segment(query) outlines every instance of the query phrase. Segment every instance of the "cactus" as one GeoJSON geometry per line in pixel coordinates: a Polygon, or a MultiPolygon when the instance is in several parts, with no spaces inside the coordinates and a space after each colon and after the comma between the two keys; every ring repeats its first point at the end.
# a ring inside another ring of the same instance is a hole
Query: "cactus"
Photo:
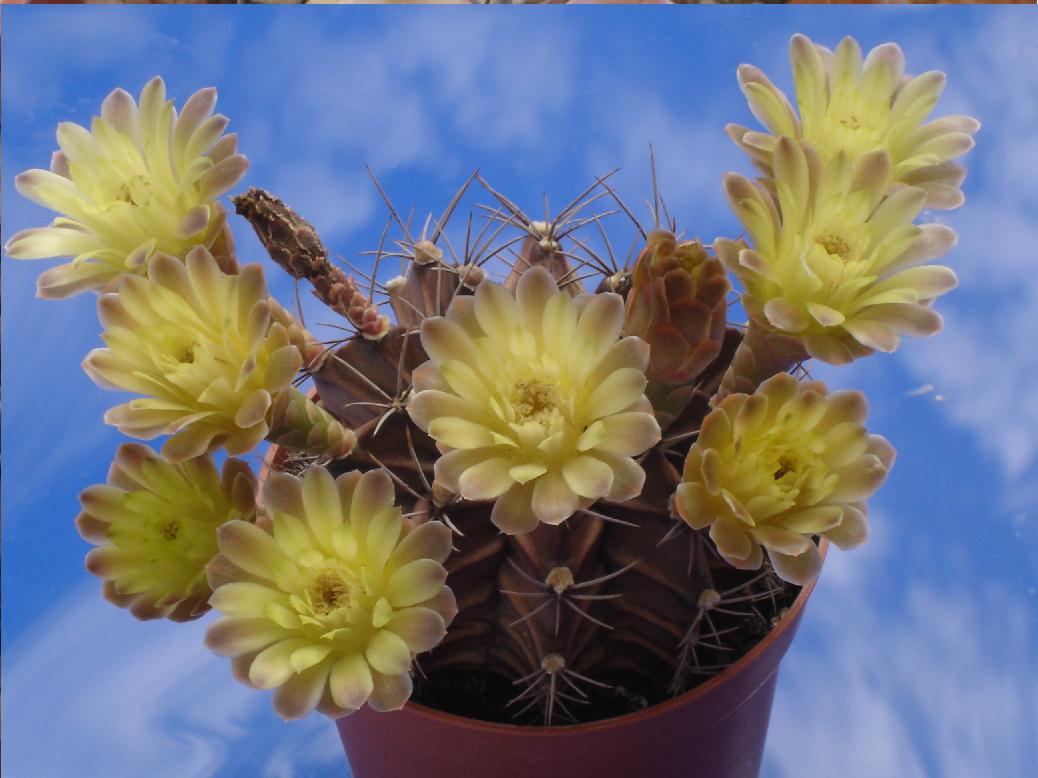
{"type": "MultiPolygon", "coordinates": [[[[87,567],[104,580],[104,597],[141,618],[195,619],[210,605],[224,614],[205,638],[247,684],[277,690],[274,707],[284,718],[400,708],[408,698],[478,719],[550,725],[598,720],[658,703],[717,675],[752,648],[821,568],[820,537],[850,549],[868,537],[867,502],[893,466],[894,448],[865,429],[866,399],[803,378],[809,357],[838,364],[897,348],[901,335],[932,336],[942,324],[932,304],[957,283],[950,268],[925,264],[955,244],[955,234],[943,225],[914,223],[924,205],[960,205],[962,169],[951,159],[969,149],[977,122],[957,116],[921,125],[944,81],[933,74],[907,80],[899,48],[887,43],[865,57],[850,38],[833,53],[795,35],[791,47],[802,117],[760,70],[744,65],[738,73],[752,110],[775,136],[732,125],[728,132],[766,176],[754,183],[730,173],[724,187],[748,239],[686,240],[660,198],[653,159],[653,227],[646,230],[603,175],[553,215],[538,220],[476,172],[465,180],[440,213],[415,230],[372,175],[390,215],[368,272],[336,266],[313,226],[278,198],[254,188],[234,201],[274,261],[341,317],[346,336],[322,343],[268,294],[260,266],[238,264],[222,206],[212,200],[245,170],[233,139],[215,140],[227,120],[209,116],[216,93],[205,89],[185,105],[170,154],[207,151],[197,209],[123,196],[135,179],[113,181],[104,194],[119,206],[89,214],[96,233],[116,237],[98,268],[75,262],[43,277],[51,298],[98,288],[105,343],[83,362],[96,384],[144,395],[109,410],[105,421],[138,438],[171,435],[158,455],[140,445],[121,448],[108,481],[84,491],[79,531],[94,544],[87,567]],[[218,485],[210,452],[246,453],[264,439],[280,446],[256,512],[244,462],[229,459],[218,485]],[[157,235],[121,234],[117,219],[145,209],[178,226],[157,249],[157,235]],[[621,214],[631,221],[634,260],[617,261],[604,221],[621,214]],[[747,325],[729,324],[728,273],[740,282],[747,325]],[[462,202],[479,190],[462,242],[448,239],[462,202]],[[205,118],[201,140],[185,140],[205,118]],[[316,398],[298,387],[309,376],[316,398]]],[[[133,142],[137,105],[118,89],[105,104],[110,123],[58,133],[75,157],[89,140],[119,148],[133,142]]],[[[24,193],[57,208],[77,173],[59,158],[52,171],[30,171],[17,179],[24,193]]],[[[7,250],[20,259],[83,248],[57,225],[15,235],[7,250]]],[[[163,139],[176,116],[157,78],[142,95],[140,115],[163,139]]]]}
{"type": "MultiPolygon", "coordinates": [[[[378,341],[359,334],[336,343],[313,376],[323,407],[357,432],[354,452],[331,464],[332,473],[384,467],[396,483],[406,514],[447,524],[454,533],[454,551],[445,563],[459,611],[441,644],[417,660],[420,669],[413,698],[434,706],[507,722],[559,724],[591,720],[631,711],[689,689],[730,665],[770,628],[771,620],[795,598],[798,588],[778,578],[767,564],[755,571],[736,570],[719,555],[708,537],[675,517],[670,500],[682,478],[681,467],[722,380],[745,355],[742,330],[724,323],[728,282],[719,263],[698,243],[679,241],[671,231],[649,231],[635,262],[619,265],[597,231],[602,216],[585,213],[601,197],[615,198],[619,210],[631,213],[602,178],[550,220],[532,220],[513,202],[475,175],[495,204],[479,206],[488,219],[483,232],[459,257],[435,249],[459,198],[417,240],[386,200],[401,235],[395,257],[408,263],[397,288],[372,276],[361,280],[391,305],[399,321],[378,341]],[[624,332],[656,343],[647,372],[654,406],[669,398],[665,436],[640,458],[647,477],[638,497],[621,503],[603,499],[581,509],[557,526],[541,523],[525,534],[500,534],[491,521],[494,502],[463,499],[434,479],[438,445],[405,411],[414,392],[415,374],[428,359],[421,342],[422,322],[446,314],[453,299],[474,294],[462,268],[477,269],[486,281],[503,261],[504,287],[513,291],[526,270],[546,267],[561,289],[581,296],[585,284],[606,293],[618,288],[625,298],[624,332]],[[663,353],[672,338],[681,338],[679,359],[663,353]],[[475,684],[484,700],[465,700],[463,690],[475,684]],[[605,248],[593,248],[596,234],[605,248]]],[[[751,372],[738,387],[744,390],[763,380],[751,372]]],[[[380,262],[390,254],[384,249],[374,252],[380,262]]]]}

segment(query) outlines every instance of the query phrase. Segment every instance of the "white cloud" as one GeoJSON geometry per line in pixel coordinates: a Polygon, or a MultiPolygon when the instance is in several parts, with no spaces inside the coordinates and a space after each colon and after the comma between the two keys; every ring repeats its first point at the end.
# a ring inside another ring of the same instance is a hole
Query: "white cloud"
{"type": "Polygon", "coordinates": [[[4,652],[5,703],[3,764],[5,774],[46,778],[73,775],[99,776],[148,775],[157,778],[261,774],[247,765],[267,765],[265,776],[293,776],[292,764],[331,767],[345,762],[334,724],[317,714],[301,722],[283,724],[270,709],[270,695],[248,689],[232,679],[227,661],[212,654],[202,645],[202,634],[209,619],[182,625],[165,622],[142,623],[100,599],[94,583],[72,592],[4,652]],[[57,733],[61,733],[59,747],[40,747],[57,733]]]}
{"type": "Polygon", "coordinates": [[[399,23],[370,26],[361,34],[326,29],[317,18],[303,20],[283,14],[275,17],[262,36],[243,53],[239,77],[256,102],[278,109],[267,114],[273,122],[284,116],[292,140],[323,151],[356,153],[374,167],[414,166],[440,169],[457,163],[444,145],[446,137],[461,138],[476,148],[499,150],[518,143],[528,147],[543,141],[549,121],[561,114],[569,101],[571,86],[568,37],[564,29],[547,30],[532,40],[510,34],[504,21],[491,17],[456,13],[449,24],[430,26],[427,17],[419,13],[397,18],[399,23]],[[270,57],[293,59],[294,67],[278,67],[270,57]],[[521,59],[525,66],[524,78],[516,79],[514,63],[521,59]]]}
{"type": "MultiPolygon", "coordinates": [[[[856,778],[876,776],[967,778],[978,776],[1026,778],[1038,767],[1038,678],[1034,673],[1034,658],[1038,649],[1034,627],[1034,593],[1025,594],[980,580],[972,586],[959,575],[939,586],[921,578],[885,583],[879,577],[894,564],[895,537],[847,554],[831,554],[798,636],[782,667],[766,752],[765,776],[799,778],[834,775],[856,778]]],[[[873,522],[882,534],[890,535],[886,522],[873,522]]]]}
{"type": "Polygon", "coordinates": [[[369,223],[376,210],[376,195],[369,181],[363,174],[336,172],[333,166],[319,163],[319,156],[301,163],[286,165],[279,173],[270,188],[313,224],[322,237],[327,238],[351,232],[369,223]]]}
{"type": "Polygon", "coordinates": [[[1038,401],[1032,388],[1038,384],[1038,349],[1034,348],[1033,333],[1038,331],[1038,274],[1034,270],[1038,239],[1038,182],[1033,175],[1038,161],[1038,111],[1032,99],[1038,88],[1034,26],[1007,14],[995,14],[975,37],[991,44],[972,48],[973,60],[951,59],[953,55],[935,46],[932,66],[945,68],[952,74],[940,112],[964,111],[980,117],[985,125],[977,137],[978,149],[965,159],[973,177],[966,181],[968,200],[963,208],[942,218],[960,232],[960,243],[949,259],[960,275],[961,287],[936,305],[946,318],[946,331],[922,347],[904,351],[906,364],[922,382],[932,383],[948,400],[945,406],[953,422],[974,432],[981,448],[999,459],[1009,479],[1021,479],[1038,461],[1038,401]],[[999,74],[998,89],[991,89],[990,74],[999,74]]]}
{"type": "Polygon", "coordinates": [[[689,230],[691,235],[711,242],[716,236],[713,232],[721,224],[736,225],[734,217],[730,216],[721,185],[722,173],[743,166],[741,156],[723,130],[725,122],[717,111],[702,111],[693,106],[682,108],[669,104],[661,93],[646,90],[644,85],[631,83],[618,86],[595,120],[598,131],[587,155],[589,175],[600,175],[616,167],[622,168],[611,182],[644,226],[652,223],[646,203],[652,200],[649,149],[651,144],[656,162],[660,191],[670,213],[677,217],[679,229],[689,230]]]}

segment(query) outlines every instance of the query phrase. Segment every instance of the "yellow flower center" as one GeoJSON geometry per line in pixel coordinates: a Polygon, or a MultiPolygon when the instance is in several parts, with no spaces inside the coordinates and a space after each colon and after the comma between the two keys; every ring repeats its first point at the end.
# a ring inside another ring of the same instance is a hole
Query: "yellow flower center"
{"type": "Polygon", "coordinates": [[[152,185],[148,177],[142,174],[138,174],[122,182],[118,190],[114,196],[115,200],[138,206],[145,204],[151,195],[152,185]]]}
{"type": "Polygon", "coordinates": [[[535,421],[547,428],[555,411],[562,406],[558,385],[541,381],[534,378],[526,378],[516,381],[513,388],[511,398],[517,422],[523,423],[531,421],[535,421]]]}
{"type": "Polygon", "coordinates": [[[734,470],[729,472],[728,480],[734,493],[745,495],[752,494],[766,496],[780,504],[785,508],[797,504],[813,504],[835,488],[836,476],[830,472],[821,440],[815,433],[807,433],[797,429],[795,419],[790,422],[743,441],[742,452],[734,470]]]}
{"type": "Polygon", "coordinates": [[[796,501],[808,475],[819,468],[812,466],[812,461],[816,458],[802,455],[806,452],[794,452],[780,441],[774,441],[761,453],[762,479],[765,489],[781,500],[796,501]]]}
{"type": "MultiPolygon", "coordinates": [[[[881,105],[862,105],[860,99],[856,105],[831,105],[827,116],[814,131],[807,135],[808,139],[817,142],[831,155],[843,150],[855,157],[881,147],[885,144],[884,129],[887,119],[888,109],[881,105]]],[[[837,101],[845,104],[846,99],[837,101]]]]}
{"type": "Polygon", "coordinates": [[[830,232],[816,234],[814,242],[819,245],[830,255],[836,255],[843,259],[847,259],[851,249],[850,245],[838,234],[830,232]]]}
{"type": "Polygon", "coordinates": [[[178,361],[183,364],[192,364],[195,360],[195,350],[199,345],[196,343],[191,343],[183,348],[177,356],[178,361]]]}
{"type": "Polygon", "coordinates": [[[789,473],[795,470],[797,466],[796,460],[788,455],[781,455],[778,460],[778,468],[774,472],[773,477],[775,481],[779,481],[789,473]]]}
{"type": "Polygon", "coordinates": [[[295,593],[289,593],[288,602],[312,639],[331,642],[341,647],[363,645],[372,634],[392,618],[393,610],[382,594],[385,587],[382,577],[363,566],[355,567],[335,559],[323,558],[308,568],[296,585],[295,593]]]}
{"type": "Polygon", "coordinates": [[[178,537],[180,530],[180,522],[176,519],[171,519],[171,520],[159,528],[159,534],[167,540],[172,541],[178,537]]]}
{"type": "Polygon", "coordinates": [[[351,587],[340,575],[337,571],[329,569],[323,569],[315,576],[307,588],[308,598],[315,612],[321,615],[326,615],[339,608],[348,606],[351,599],[351,587]]]}

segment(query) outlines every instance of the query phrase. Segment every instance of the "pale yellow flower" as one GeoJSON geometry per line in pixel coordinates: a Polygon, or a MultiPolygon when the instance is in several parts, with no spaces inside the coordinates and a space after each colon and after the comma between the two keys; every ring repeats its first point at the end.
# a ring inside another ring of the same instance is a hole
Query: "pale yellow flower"
{"type": "Polygon", "coordinates": [[[161,449],[167,461],[179,462],[223,446],[231,454],[247,453],[269,433],[268,413],[275,395],[289,388],[303,361],[298,349],[290,343],[283,325],[273,321],[262,269],[257,264],[244,267],[239,275],[225,275],[205,248],[192,249],[184,262],[162,253],[150,262],[147,277],[124,275],[115,293],[101,295],[98,306],[107,348],[93,350],[83,362],[84,369],[98,385],[147,395],[110,409],[104,419],[125,434],[146,439],[172,433],[161,449]]]}
{"type": "Polygon", "coordinates": [[[117,88],[104,100],[100,117],[94,117],[90,130],[71,122],[60,123],[56,137],[61,150],[53,155],[50,171],[35,169],[20,174],[15,181],[18,192],[40,205],[64,215],[45,227],[25,230],[12,237],[5,248],[11,258],[26,259],[72,256],[73,262],[47,270],[38,280],[38,295],[49,298],[63,298],[88,289],[110,290],[123,273],[143,274],[151,257],[160,252],[182,258],[194,246],[210,247],[228,270],[233,268],[233,258],[223,255],[225,212],[216,199],[243,177],[248,161],[236,152],[236,135],[223,135],[228,119],[212,113],[216,100],[216,89],[202,89],[189,98],[179,116],[165,93],[164,81],[156,76],[142,90],[139,106],[127,92],[117,88]]]}
{"type": "Polygon", "coordinates": [[[729,134],[769,176],[772,169],[772,154],[781,135],[809,142],[816,147],[824,161],[841,152],[853,158],[879,149],[891,154],[894,182],[918,186],[927,192],[927,207],[955,208],[964,202],[960,187],[966,171],[952,160],[973,148],[973,134],[981,127],[977,121],[969,116],[948,116],[924,124],[946,83],[944,74],[933,70],[913,78],[904,75],[904,55],[897,45],[889,43],[874,48],[864,59],[856,40],[847,36],[833,52],[798,34],[792,38],[790,49],[798,114],[787,98],[758,68],[743,64],[738,71],[739,82],[753,112],[771,134],[732,124],[727,129],[729,134]]]}
{"type": "Polygon", "coordinates": [[[451,550],[451,531],[442,523],[430,521],[413,528],[406,523],[394,501],[393,483],[384,471],[349,472],[334,479],[324,467],[312,467],[300,478],[273,472],[264,487],[263,502],[267,516],[254,525],[239,521],[226,524],[219,530],[220,553],[209,566],[209,581],[213,588],[212,606],[225,615],[208,629],[205,643],[218,654],[232,657],[236,677],[258,689],[275,689],[274,708],[285,719],[303,717],[315,709],[335,718],[354,711],[366,704],[378,711],[400,709],[412,693],[410,669],[414,656],[439,644],[457,610],[454,595],[444,583],[447,575],[442,564],[451,550]]]}
{"type": "Polygon", "coordinates": [[[472,296],[455,296],[446,316],[425,319],[420,336],[430,360],[413,372],[415,394],[406,407],[414,422],[436,440],[444,454],[434,463],[437,483],[470,500],[496,500],[492,513],[493,523],[508,534],[528,532],[542,522],[557,524],[599,498],[622,502],[640,494],[645,474],[633,458],[659,441],[660,430],[645,395],[648,346],[638,337],[619,338],[624,320],[623,300],[616,294],[586,295],[576,299],[558,288],[549,271],[539,267],[522,274],[514,298],[503,286],[484,280],[472,296]]]}
{"type": "Polygon", "coordinates": [[[894,460],[894,450],[883,437],[868,434],[863,425],[867,410],[863,394],[849,390],[828,394],[822,382],[800,382],[784,372],[768,380],[752,395],[730,394],[706,418],[685,463],[682,483],[677,487],[673,506],[679,516],[695,529],[710,528],[710,536],[722,557],[739,569],[759,569],[765,548],[777,574],[785,580],[803,585],[815,577],[822,563],[812,535],[823,535],[843,549],[863,544],[868,532],[865,501],[881,485],[894,460]]]}
{"type": "Polygon", "coordinates": [[[891,169],[888,154],[881,149],[853,159],[840,151],[824,164],[811,146],[782,137],[775,149],[774,196],[768,188],[731,173],[724,181],[730,203],[752,239],[753,248],[723,238],[715,242],[716,254],[744,286],[743,304],[751,318],[771,329],[800,337],[809,355],[837,365],[877,351],[892,352],[899,346],[899,335],[930,336],[942,328],[942,318],[929,306],[936,297],[956,287],[956,276],[948,267],[921,264],[942,254],[956,242],[955,232],[941,224],[912,224],[926,202],[926,193],[917,187],[903,187],[890,193],[891,169]]]}
{"type": "Polygon", "coordinates": [[[208,600],[211,593],[204,566],[217,554],[217,528],[233,518],[252,522],[255,517],[255,478],[245,462],[228,457],[220,473],[208,454],[173,465],[167,463],[145,445],[129,442],[119,447],[108,475],[108,483],[90,486],[79,496],[83,509],[76,521],[81,536],[98,547],[86,554],[86,569],[104,580],[103,596],[141,619],[167,618],[178,622],[196,618],[209,610],[208,600]]]}

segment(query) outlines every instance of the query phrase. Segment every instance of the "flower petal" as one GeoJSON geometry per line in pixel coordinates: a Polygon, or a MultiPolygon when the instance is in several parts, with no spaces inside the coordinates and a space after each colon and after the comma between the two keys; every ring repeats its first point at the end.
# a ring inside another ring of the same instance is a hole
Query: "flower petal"
{"type": "Polygon", "coordinates": [[[221,552],[233,563],[247,572],[272,581],[283,569],[294,569],[293,563],[288,559],[270,534],[253,525],[241,520],[232,520],[220,526],[216,531],[221,552]]]}
{"type": "Polygon", "coordinates": [[[587,418],[600,418],[624,411],[640,399],[648,381],[643,373],[633,368],[622,368],[615,371],[594,388],[584,406],[584,412],[587,418]]]}
{"type": "Polygon", "coordinates": [[[728,560],[746,560],[750,555],[754,544],[750,535],[740,523],[726,518],[719,518],[711,524],[709,534],[719,552],[728,560]]]}
{"type": "Polygon", "coordinates": [[[607,494],[612,486],[613,476],[612,468],[606,463],[594,457],[585,455],[569,460],[562,468],[562,475],[569,489],[579,496],[591,499],[597,499],[607,494]]]}
{"type": "Polygon", "coordinates": [[[411,652],[417,654],[431,649],[440,643],[446,634],[447,627],[443,617],[433,610],[422,607],[412,607],[397,611],[388,623],[385,628],[402,638],[411,652]]]}
{"type": "Polygon", "coordinates": [[[375,711],[384,712],[401,709],[411,695],[413,687],[411,676],[406,673],[395,675],[387,675],[377,672],[373,672],[373,688],[367,704],[375,711]]]}
{"type": "Polygon", "coordinates": [[[388,675],[395,675],[407,672],[410,666],[412,655],[407,643],[396,633],[387,629],[381,629],[371,637],[365,651],[365,657],[373,670],[388,675]]]}
{"type": "Polygon", "coordinates": [[[439,592],[446,579],[446,571],[441,564],[431,559],[419,559],[403,565],[390,575],[386,589],[386,596],[395,609],[415,605],[431,598],[439,592]]]}
{"type": "Polygon", "coordinates": [[[777,575],[785,581],[803,586],[809,583],[816,578],[821,569],[822,561],[817,548],[814,543],[810,543],[806,550],[798,555],[786,555],[769,549],[768,554],[777,575]]]}
{"type": "Polygon", "coordinates": [[[842,520],[837,526],[828,529],[822,534],[842,549],[850,549],[861,545],[867,540],[869,529],[868,523],[864,511],[852,506],[844,506],[842,520]]]}
{"type": "Polygon", "coordinates": [[[330,670],[328,663],[322,663],[291,678],[278,688],[274,695],[273,703],[275,711],[285,720],[302,718],[312,712],[319,702],[325,690],[330,670]]]}
{"type": "Polygon", "coordinates": [[[329,684],[332,696],[336,704],[345,709],[358,709],[367,701],[373,690],[374,686],[372,674],[370,667],[364,656],[358,653],[345,655],[330,668],[329,684]]]}
{"type": "Polygon", "coordinates": [[[459,492],[464,498],[474,500],[486,500],[495,499],[512,487],[515,482],[509,473],[513,463],[505,458],[499,457],[485,460],[471,466],[462,473],[458,480],[459,492]]]}
{"type": "Polygon", "coordinates": [[[265,618],[221,618],[210,625],[204,637],[205,645],[220,656],[234,656],[262,649],[274,642],[289,636],[289,632],[265,618]]]}
{"type": "Polygon", "coordinates": [[[447,525],[438,521],[427,521],[405,535],[396,547],[386,564],[387,570],[391,572],[410,562],[420,559],[429,559],[442,564],[450,554],[452,542],[452,533],[447,525]]]}
{"type": "Polygon", "coordinates": [[[516,484],[495,501],[491,514],[491,522],[505,534],[512,535],[524,534],[535,529],[540,521],[532,506],[532,498],[535,483],[516,484]]]}
{"type": "Polygon", "coordinates": [[[637,412],[625,412],[611,415],[600,420],[604,435],[603,439],[594,446],[594,451],[601,451],[622,456],[637,456],[655,445],[661,439],[661,431],[658,423],[652,414],[637,412]]]}
{"type": "Polygon", "coordinates": [[[531,504],[534,513],[540,521],[550,524],[559,524],[571,515],[576,509],[578,505],[578,495],[572,491],[563,475],[559,472],[555,471],[546,474],[534,482],[531,504]]]}

